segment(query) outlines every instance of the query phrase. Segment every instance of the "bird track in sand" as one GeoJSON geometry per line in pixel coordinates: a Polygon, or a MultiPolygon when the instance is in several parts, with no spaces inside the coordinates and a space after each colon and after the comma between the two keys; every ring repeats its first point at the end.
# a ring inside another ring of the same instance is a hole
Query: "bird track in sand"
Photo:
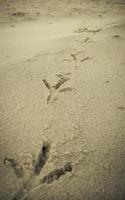
{"type": "Polygon", "coordinates": [[[47,80],[48,79],[42,79],[42,80],[44,83],[46,87],[49,91],[49,94],[47,98],[47,104],[48,104],[55,99],[54,98],[55,91],[62,92],[68,91],[72,91],[74,89],[71,87],[63,88],[59,90],[60,87],[66,82],[70,79],[70,72],[62,74],[60,73],[61,74],[56,74],[56,75],[59,79],[57,83],[55,85],[51,85],[47,80]]]}
{"type": "Polygon", "coordinates": [[[72,170],[72,166],[70,162],[66,163],[65,164],[63,167],[56,169],[46,175],[41,179],[40,178],[40,174],[42,170],[45,166],[49,157],[50,151],[50,145],[48,142],[44,141],[40,151],[38,155],[37,159],[33,159],[35,158],[31,157],[31,162],[25,161],[25,162],[21,164],[16,160],[15,159],[6,157],[4,160],[4,165],[11,168],[16,176],[17,178],[21,178],[23,182],[23,186],[21,186],[13,198],[13,200],[24,200],[28,199],[29,195],[35,190],[42,186],[42,184],[50,184],[54,181],[65,175],[69,172],[70,174],[72,170]],[[27,170],[29,174],[28,178],[27,176],[27,170]],[[27,164],[27,168],[26,166],[27,164]]]}

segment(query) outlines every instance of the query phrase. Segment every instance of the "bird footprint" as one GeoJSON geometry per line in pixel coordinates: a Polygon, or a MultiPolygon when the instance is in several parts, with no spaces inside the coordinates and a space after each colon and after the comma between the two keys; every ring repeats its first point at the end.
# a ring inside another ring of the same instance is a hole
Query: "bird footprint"
{"type": "Polygon", "coordinates": [[[49,91],[49,94],[47,98],[47,104],[49,104],[51,100],[52,102],[54,99],[54,95],[56,91],[59,91],[59,88],[66,82],[70,79],[69,75],[71,74],[69,73],[63,74],[59,73],[61,74],[57,74],[55,75],[59,78],[58,82],[54,85],[52,85],[45,79],[42,80],[49,91]]]}
{"type": "Polygon", "coordinates": [[[44,141],[40,151],[38,155],[37,159],[35,159],[32,157],[29,159],[25,157],[26,161],[21,163],[21,164],[17,161],[15,159],[6,157],[4,160],[4,162],[5,166],[10,167],[18,178],[22,178],[22,185],[16,193],[14,197],[13,196],[13,200],[24,200],[28,199],[29,195],[32,194],[33,191],[43,184],[50,184],[54,181],[59,179],[60,177],[65,175],[67,173],[72,171],[72,166],[70,162],[66,163],[63,167],[56,169],[52,171],[46,175],[41,179],[40,178],[40,174],[45,165],[46,164],[49,157],[50,149],[50,145],[48,142],[44,141]]]}

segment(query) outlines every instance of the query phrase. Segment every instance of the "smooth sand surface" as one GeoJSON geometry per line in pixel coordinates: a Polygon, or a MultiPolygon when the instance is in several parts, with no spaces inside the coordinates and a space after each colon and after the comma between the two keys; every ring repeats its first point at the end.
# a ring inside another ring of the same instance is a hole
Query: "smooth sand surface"
{"type": "Polygon", "coordinates": [[[15,0],[7,1],[0,0],[0,200],[10,200],[15,198],[15,200],[63,200],[123,200],[125,197],[125,92],[125,5],[124,1],[78,1],[72,0],[66,1],[15,0]],[[32,163],[33,158],[37,159],[40,150],[45,141],[50,144],[50,148],[48,158],[44,167],[39,175],[34,175],[32,163]],[[72,167],[72,172],[67,172],[56,181],[58,174],[55,174],[51,183],[39,184],[43,177],[54,170],[64,167],[66,163],[71,163],[72,167]],[[53,86],[58,82],[60,74],[68,80],[56,90],[52,87],[52,98],[47,105],[47,98],[50,92],[42,80],[45,79],[53,86]],[[17,177],[11,166],[12,162],[4,163],[4,158],[11,158],[17,161],[22,167],[24,171],[24,177],[17,177]]]}

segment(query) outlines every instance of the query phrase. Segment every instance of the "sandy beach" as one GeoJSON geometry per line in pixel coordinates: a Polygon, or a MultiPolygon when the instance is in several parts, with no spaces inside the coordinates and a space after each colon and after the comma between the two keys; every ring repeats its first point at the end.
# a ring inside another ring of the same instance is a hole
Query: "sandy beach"
{"type": "Polygon", "coordinates": [[[0,200],[125,200],[125,89],[125,0],[106,1],[92,0],[42,0],[0,0],[0,200]]]}

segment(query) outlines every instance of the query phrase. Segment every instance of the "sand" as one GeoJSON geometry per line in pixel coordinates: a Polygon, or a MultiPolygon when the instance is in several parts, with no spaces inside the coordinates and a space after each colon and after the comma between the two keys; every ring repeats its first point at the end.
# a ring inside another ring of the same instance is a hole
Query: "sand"
{"type": "Polygon", "coordinates": [[[56,0],[10,0],[0,0],[0,114],[0,199],[5,200],[75,200],[125,200],[125,100],[125,2],[118,0],[106,1],[66,0],[62,1],[56,0]],[[65,168],[68,162],[71,167],[65,168]],[[46,80],[47,86],[43,80],[46,80]],[[33,168],[37,166],[36,171],[33,168]]]}

